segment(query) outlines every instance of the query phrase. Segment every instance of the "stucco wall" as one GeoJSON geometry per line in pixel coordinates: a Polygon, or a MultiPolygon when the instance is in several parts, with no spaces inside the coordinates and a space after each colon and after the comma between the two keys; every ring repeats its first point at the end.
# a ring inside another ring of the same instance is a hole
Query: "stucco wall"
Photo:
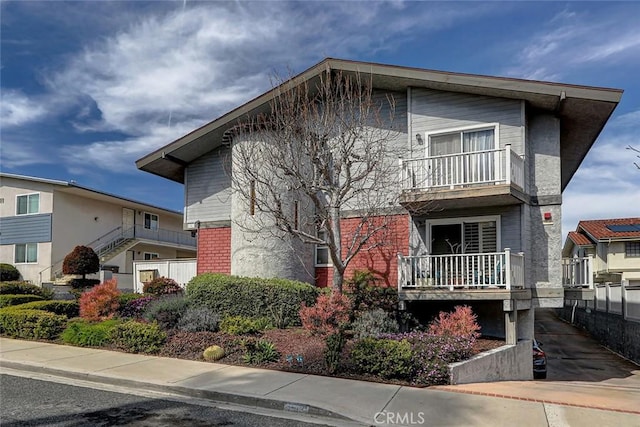
{"type": "Polygon", "coordinates": [[[508,345],[479,354],[468,360],[449,365],[451,384],[462,384],[484,382],[521,380],[529,380],[533,379],[532,362],[532,344],[530,340],[523,340],[514,345],[508,345]]]}

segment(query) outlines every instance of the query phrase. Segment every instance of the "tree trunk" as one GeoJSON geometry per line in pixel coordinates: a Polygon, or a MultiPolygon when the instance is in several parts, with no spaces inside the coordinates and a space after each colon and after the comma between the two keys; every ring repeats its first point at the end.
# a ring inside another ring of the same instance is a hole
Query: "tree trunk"
{"type": "Polygon", "coordinates": [[[340,294],[342,290],[345,269],[342,260],[341,247],[342,249],[341,239],[340,208],[333,206],[330,209],[330,214],[331,220],[330,225],[332,229],[335,251],[331,251],[332,260],[334,265],[333,272],[332,292],[340,294]]]}

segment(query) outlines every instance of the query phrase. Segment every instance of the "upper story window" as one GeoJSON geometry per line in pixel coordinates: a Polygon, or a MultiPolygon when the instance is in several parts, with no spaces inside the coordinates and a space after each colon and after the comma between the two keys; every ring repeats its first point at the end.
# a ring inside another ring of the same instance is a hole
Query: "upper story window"
{"type": "Polygon", "coordinates": [[[428,156],[436,156],[472,152],[491,150],[496,149],[496,124],[490,127],[478,128],[439,133],[429,134],[428,156]]]}
{"type": "MultiPolygon", "coordinates": [[[[329,247],[326,245],[316,244],[315,251],[315,260],[316,258],[315,265],[318,266],[331,266],[332,264],[329,252],[329,247]]],[[[326,231],[318,230],[317,235],[321,240],[326,241],[327,239],[327,235],[326,231]]]]}
{"type": "Polygon", "coordinates": [[[626,242],[625,245],[625,256],[628,257],[640,257],[640,241],[636,241],[638,242],[626,242]]]}
{"type": "Polygon", "coordinates": [[[36,214],[39,213],[39,193],[30,194],[22,195],[17,196],[16,205],[16,215],[36,214]]]}
{"type": "Polygon", "coordinates": [[[144,227],[145,229],[154,230],[158,230],[159,226],[159,220],[158,215],[150,213],[145,212],[144,217],[144,227]]]}
{"type": "Polygon", "coordinates": [[[150,260],[159,259],[159,255],[160,254],[156,253],[145,252],[144,255],[144,260],[150,260]]]}
{"type": "Polygon", "coordinates": [[[14,260],[15,264],[30,263],[37,263],[38,259],[38,243],[27,243],[25,244],[16,244],[15,249],[14,260]]]}

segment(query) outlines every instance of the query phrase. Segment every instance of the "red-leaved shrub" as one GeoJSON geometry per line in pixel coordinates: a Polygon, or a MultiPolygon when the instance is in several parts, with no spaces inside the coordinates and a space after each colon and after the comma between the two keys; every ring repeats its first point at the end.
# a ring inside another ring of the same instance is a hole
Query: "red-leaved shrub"
{"type": "Polygon", "coordinates": [[[148,294],[159,296],[164,295],[179,294],[183,292],[182,288],[177,282],[170,278],[162,277],[158,277],[147,283],[144,283],[143,288],[143,293],[148,294]]]}
{"type": "Polygon", "coordinates": [[[480,335],[480,327],[477,322],[477,315],[473,313],[471,307],[466,306],[456,306],[453,312],[440,312],[438,318],[429,324],[429,333],[440,336],[452,336],[469,338],[473,340],[477,339],[480,335]]]}
{"type": "Polygon", "coordinates": [[[91,321],[98,321],[112,318],[116,314],[119,307],[119,300],[120,292],[117,288],[117,279],[112,279],[104,282],[81,294],[79,301],[80,307],[80,316],[85,319],[91,321]]]}
{"type": "Polygon", "coordinates": [[[307,329],[314,335],[326,336],[337,332],[341,326],[349,321],[350,314],[352,306],[351,301],[347,296],[343,294],[334,293],[330,295],[319,295],[315,305],[308,307],[303,303],[299,313],[303,328],[307,329]]]}

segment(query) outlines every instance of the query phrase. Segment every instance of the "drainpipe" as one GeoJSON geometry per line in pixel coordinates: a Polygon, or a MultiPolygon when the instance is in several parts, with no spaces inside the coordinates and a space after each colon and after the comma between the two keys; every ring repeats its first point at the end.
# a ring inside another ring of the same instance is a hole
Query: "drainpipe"
{"type": "Polygon", "coordinates": [[[574,324],[575,312],[577,304],[577,300],[574,300],[573,306],[572,309],[571,320],[571,324],[574,324]]]}

